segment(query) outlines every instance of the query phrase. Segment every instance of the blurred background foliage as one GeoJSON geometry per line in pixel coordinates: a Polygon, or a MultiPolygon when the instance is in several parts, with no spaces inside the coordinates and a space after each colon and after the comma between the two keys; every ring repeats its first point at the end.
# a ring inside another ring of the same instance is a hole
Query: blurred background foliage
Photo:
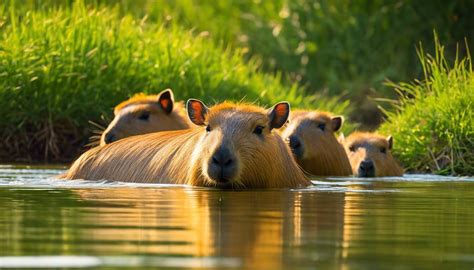
{"type": "MultiPolygon", "coordinates": [[[[471,16],[474,11],[474,1],[466,0],[451,1],[435,0],[431,1],[399,0],[378,1],[370,0],[349,1],[343,0],[274,0],[270,1],[254,0],[222,0],[210,1],[188,0],[123,0],[119,1],[103,0],[85,0],[86,4],[94,6],[113,6],[123,14],[128,14],[154,22],[180,25],[188,29],[195,29],[196,34],[209,35],[213,40],[226,46],[243,48],[247,58],[259,58],[266,72],[282,72],[286,81],[304,86],[306,93],[324,92],[330,95],[342,95],[351,99],[357,108],[357,113],[352,114],[352,120],[363,123],[364,127],[372,129],[378,126],[383,119],[372,98],[396,98],[395,94],[390,87],[385,86],[386,80],[397,81],[409,80],[422,76],[415,48],[421,42],[425,48],[434,48],[433,31],[436,31],[442,44],[447,47],[446,53],[448,58],[454,56],[457,42],[464,43],[464,37],[471,41],[474,36],[474,21],[471,16]]],[[[22,1],[21,8],[38,8],[45,5],[45,1],[28,0],[22,1]]],[[[65,1],[48,1],[47,6],[61,6],[73,4],[73,0],[65,1]]]]}

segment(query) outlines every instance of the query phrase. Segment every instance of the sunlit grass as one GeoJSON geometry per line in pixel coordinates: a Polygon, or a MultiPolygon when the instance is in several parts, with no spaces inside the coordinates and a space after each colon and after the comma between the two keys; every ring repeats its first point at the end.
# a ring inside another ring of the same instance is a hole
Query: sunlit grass
{"type": "MultiPolygon", "coordinates": [[[[210,1],[194,0],[84,0],[87,5],[115,7],[120,14],[130,14],[139,19],[146,17],[151,22],[163,22],[204,33],[216,43],[235,48],[242,48],[246,58],[259,57],[263,69],[268,72],[281,72],[283,80],[306,86],[309,93],[321,92],[324,88],[329,94],[339,94],[344,93],[359,105],[357,111],[351,118],[374,127],[379,123],[378,111],[368,97],[395,97],[389,87],[383,86],[386,79],[394,81],[403,81],[419,77],[421,71],[414,48],[420,40],[431,48],[433,28],[438,32],[442,41],[452,49],[447,50],[448,56],[452,56],[454,45],[465,37],[473,39],[471,12],[474,7],[474,1],[405,1],[395,0],[381,1],[361,0],[355,1],[335,0],[275,0],[267,1],[245,0],[214,0],[210,1]]],[[[75,1],[53,0],[44,1],[36,0],[3,0],[16,3],[16,8],[24,12],[37,8],[55,6],[67,7],[75,1]]]]}
{"type": "Polygon", "coordinates": [[[474,175],[474,74],[472,68],[472,60],[470,56],[461,59],[457,58],[452,64],[446,59],[444,47],[436,39],[436,54],[432,56],[425,54],[420,46],[419,54],[424,74],[423,80],[410,83],[392,84],[401,96],[396,112],[387,112],[389,121],[381,127],[381,132],[393,134],[396,140],[395,152],[406,167],[412,170],[433,172],[441,174],[451,174],[474,175]]]}
{"type": "Polygon", "coordinates": [[[304,95],[301,87],[282,83],[280,74],[265,74],[260,71],[260,64],[254,60],[244,61],[242,49],[232,49],[218,45],[205,34],[184,30],[177,26],[164,23],[151,23],[144,19],[139,20],[131,16],[121,16],[115,8],[87,9],[81,1],[76,1],[73,7],[53,10],[42,9],[17,15],[14,6],[0,5],[0,137],[0,157],[11,160],[16,158],[51,159],[67,158],[83,145],[90,134],[89,120],[98,121],[103,114],[110,115],[113,106],[137,92],[156,93],[168,87],[175,91],[177,99],[199,98],[211,104],[225,99],[250,101],[269,106],[280,100],[287,100],[295,107],[305,107],[329,110],[339,114],[346,114],[349,103],[338,99],[304,95]]]}

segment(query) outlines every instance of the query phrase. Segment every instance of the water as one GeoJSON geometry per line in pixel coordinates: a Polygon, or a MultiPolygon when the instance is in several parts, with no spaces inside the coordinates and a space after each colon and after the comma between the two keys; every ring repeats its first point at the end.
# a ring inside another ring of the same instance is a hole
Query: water
{"type": "Polygon", "coordinates": [[[289,190],[261,190],[233,192],[173,185],[129,184],[110,182],[70,181],[64,182],[49,178],[62,172],[64,168],[12,166],[0,166],[0,267],[52,268],[56,267],[71,268],[75,267],[116,269],[197,268],[306,269],[323,268],[354,269],[474,269],[474,179],[416,175],[410,175],[400,178],[370,179],[348,178],[315,180],[312,188],[289,190]]]}

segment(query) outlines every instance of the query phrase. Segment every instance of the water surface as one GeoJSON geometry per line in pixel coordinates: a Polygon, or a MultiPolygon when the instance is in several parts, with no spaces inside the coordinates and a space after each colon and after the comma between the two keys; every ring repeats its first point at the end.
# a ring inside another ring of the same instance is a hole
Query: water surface
{"type": "Polygon", "coordinates": [[[0,267],[59,267],[72,268],[76,267],[117,269],[164,268],[202,268],[303,269],[326,268],[351,269],[430,269],[449,268],[474,269],[474,179],[418,175],[409,175],[399,178],[368,179],[346,178],[314,179],[314,186],[306,189],[278,190],[228,191],[172,185],[132,184],[112,182],[72,181],[59,181],[50,178],[64,171],[64,167],[37,167],[0,165],[0,267]]]}

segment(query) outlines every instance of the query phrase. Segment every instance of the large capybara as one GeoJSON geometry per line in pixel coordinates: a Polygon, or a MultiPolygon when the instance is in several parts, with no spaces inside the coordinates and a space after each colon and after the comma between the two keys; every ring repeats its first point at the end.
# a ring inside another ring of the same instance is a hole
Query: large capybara
{"type": "Polygon", "coordinates": [[[343,116],[334,116],[328,112],[312,111],[297,111],[293,112],[289,123],[281,135],[288,143],[298,163],[304,171],[311,175],[320,176],[347,176],[352,174],[351,166],[343,146],[338,141],[335,134],[343,125],[343,116]]]}
{"type": "Polygon", "coordinates": [[[344,145],[352,167],[353,175],[360,177],[374,177],[397,176],[402,176],[404,172],[403,168],[396,162],[391,153],[391,150],[393,146],[393,140],[392,136],[385,137],[381,135],[374,133],[355,132],[346,138],[342,136],[340,140],[344,145]]]}
{"type": "Polygon", "coordinates": [[[290,110],[289,104],[285,102],[278,103],[268,111],[256,106],[245,104],[224,103],[208,108],[201,101],[192,99],[187,102],[187,110],[190,120],[199,127],[184,130],[153,133],[126,138],[119,141],[89,150],[76,160],[66,174],[61,177],[67,179],[111,180],[133,182],[186,184],[196,186],[205,186],[225,188],[272,188],[309,186],[310,182],[301,171],[293,159],[289,148],[275,131],[286,123],[290,110]]]}
{"type": "Polygon", "coordinates": [[[182,102],[175,103],[172,90],[167,89],[156,95],[150,95],[138,94],[116,106],[114,110],[114,119],[108,126],[101,136],[100,145],[104,145],[130,136],[162,131],[179,130],[186,129],[190,127],[184,112],[182,102]]]}

